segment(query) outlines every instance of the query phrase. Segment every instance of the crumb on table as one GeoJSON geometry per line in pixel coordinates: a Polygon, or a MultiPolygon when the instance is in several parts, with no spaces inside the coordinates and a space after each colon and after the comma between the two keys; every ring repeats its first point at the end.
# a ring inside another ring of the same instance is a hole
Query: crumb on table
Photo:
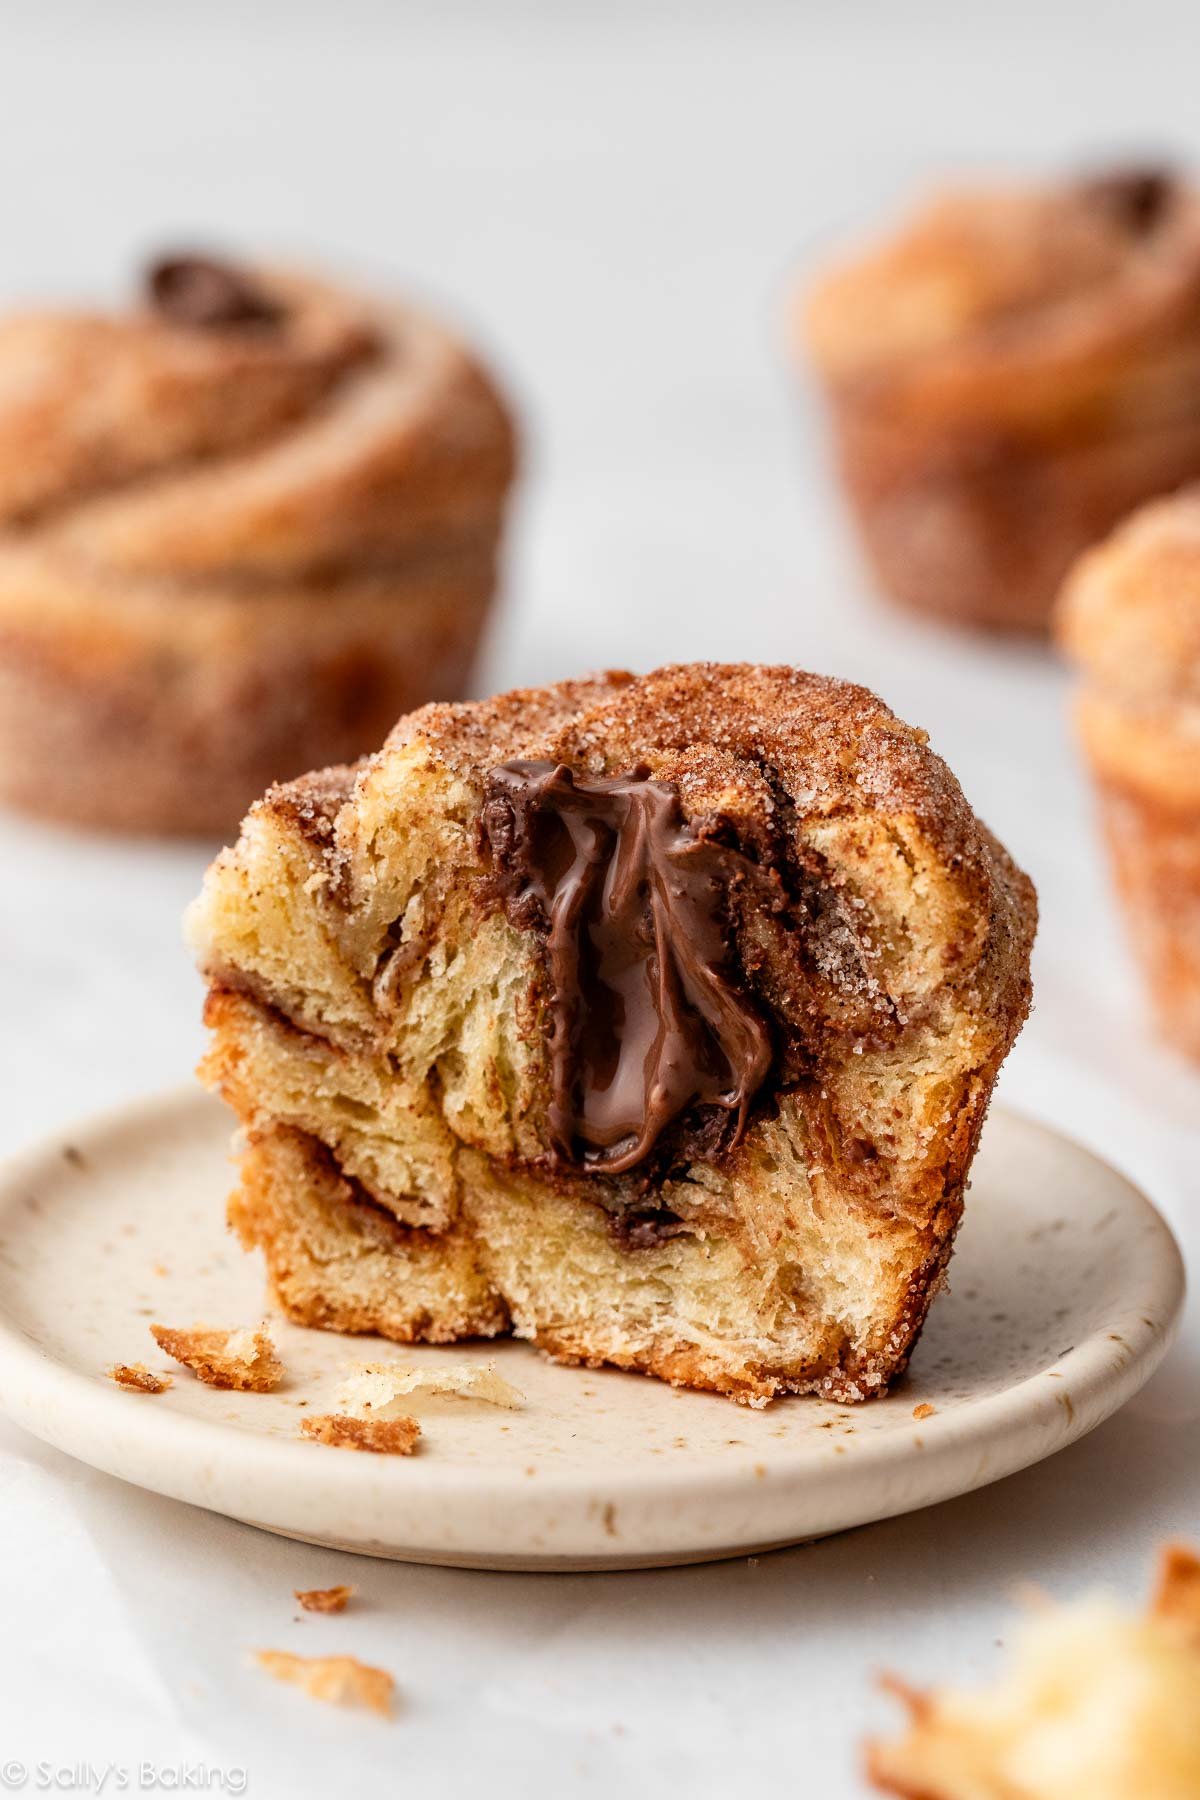
{"type": "Polygon", "coordinates": [[[356,1591],[353,1585],[338,1585],[323,1589],[294,1590],[294,1597],[306,1611],[328,1614],[344,1612],[348,1601],[356,1591]]]}
{"type": "Polygon", "coordinates": [[[311,1658],[275,1650],[259,1650],[254,1653],[260,1666],[277,1680],[298,1686],[312,1698],[342,1706],[361,1706],[387,1717],[391,1715],[396,1684],[390,1673],[346,1655],[311,1658]]]}

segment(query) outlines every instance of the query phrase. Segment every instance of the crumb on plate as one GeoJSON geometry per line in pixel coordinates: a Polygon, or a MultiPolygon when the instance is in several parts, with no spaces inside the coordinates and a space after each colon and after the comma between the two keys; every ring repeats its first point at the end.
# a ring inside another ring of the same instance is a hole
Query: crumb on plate
{"type": "Polygon", "coordinates": [[[307,1417],[300,1422],[303,1435],[330,1446],[383,1454],[412,1455],[421,1434],[421,1427],[416,1419],[404,1416],[388,1418],[359,1418],[341,1414],[327,1414],[307,1417]]]}
{"type": "Polygon", "coordinates": [[[109,1377],[118,1385],[128,1389],[154,1394],[164,1392],[174,1384],[170,1375],[155,1374],[142,1364],[115,1364],[108,1371],[109,1377]]]}
{"type": "Polygon", "coordinates": [[[363,1363],[354,1365],[351,1374],[337,1392],[338,1404],[356,1416],[395,1417],[403,1412],[402,1402],[412,1395],[455,1396],[515,1411],[525,1403],[523,1394],[496,1372],[492,1364],[455,1362],[419,1367],[395,1363],[363,1363]]]}
{"type": "Polygon", "coordinates": [[[163,1351],[192,1370],[203,1383],[218,1388],[265,1392],[275,1388],[282,1378],[283,1368],[271,1339],[265,1330],[244,1328],[225,1329],[197,1326],[185,1331],[151,1323],[150,1331],[163,1351]]]}

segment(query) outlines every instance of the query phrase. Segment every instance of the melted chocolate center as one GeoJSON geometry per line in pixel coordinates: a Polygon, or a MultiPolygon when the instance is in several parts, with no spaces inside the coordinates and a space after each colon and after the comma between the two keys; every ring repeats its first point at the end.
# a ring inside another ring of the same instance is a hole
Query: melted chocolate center
{"type": "Polygon", "coordinates": [[[172,323],[198,329],[273,328],[281,323],[285,310],[267,295],[244,272],[233,265],[199,255],[186,255],[161,259],[148,270],[145,279],[147,293],[156,311],[172,323]]]}
{"type": "Polygon", "coordinates": [[[626,1172],[647,1158],[667,1129],[697,1106],[719,1109],[734,1123],[726,1148],[741,1140],[751,1100],[769,1072],[773,1050],[764,1017],[734,979],[727,938],[728,892],[752,867],[741,853],[698,835],[683,817],[675,789],[640,769],[613,779],[581,778],[564,766],[542,761],[512,761],[492,770],[483,818],[484,836],[504,889],[509,918],[520,928],[545,931],[550,973],[552,1094],[547,1119],[552,1156],[561,1164],[606,1173],[626,1172]]]}

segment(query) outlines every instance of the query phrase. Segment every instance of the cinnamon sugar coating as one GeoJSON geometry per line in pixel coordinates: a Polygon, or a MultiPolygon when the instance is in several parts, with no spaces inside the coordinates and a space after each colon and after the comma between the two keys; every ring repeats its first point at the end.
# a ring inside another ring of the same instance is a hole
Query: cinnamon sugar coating
{"type": "Polygon", "coordinates": [[[963,622],[1019,629],[1044,629],[1058,585],[1072,561],[1132,508],[1200,474],[1200,402],[1192,400],[1200,370],[1200,199],[1188,182],[1166,170],[1131,170],[1043,185],[964,188],[934,197],[884,243],[822,277],[807,298],[799,333],[828,390],[841,470],[870,561],[884,590],[907,605],[963,622]]]}
{"type": "Polygon", "coordinates": [[[225,295],[225,316],[199,321],[144,305],[125,314],[32,314],[0,322],[0,798],[29,810],[118,829],[225,833],[264,786],[300,768],[354,758],[375,745],[400,710],[462,691],[492,591],[506,496],[514,471],[514,429],[492,382],[469,352],[437,322],[403,305],[374,301],[288,271],[256,267],[225,274],[242,287],[241,314],[225,295]]]}
{"type": "Polygon", "coordinates": [[[272,791],[247,818],[240,843],[214,864],[191,925],[210,985],[211,1049],[203,1067],[250,1132],[232,1215],[245,1242],[263,1247],[277,1298],[305,1322],[435,1341],[508,1326],[565,1360],[609,1361],[760,1404],[777,1392],[815,1390],[858,1399],[878,1391],[903,1367],[949,1256],[969,1166],[996,1072],[1026,1013],[1035,904],[1031,885],[979,822],[928,741],[862,688],[784,668],[697,664],[525,690],[470,706],[432,706],[400,722],[376,758],[272,791]],[[752,877],[724,889],[725,969],[768,1023],[772,1065],[736,1133],[724,1108],[693,1104],[632,1167],[573,1169],[555,1154],[550,1127],[553,979],[543,931],[510,920],[481,823],[492,770],[523,757],[599,778],[641,770],[677,793],[683,829],[729,842],[752,877]]]}

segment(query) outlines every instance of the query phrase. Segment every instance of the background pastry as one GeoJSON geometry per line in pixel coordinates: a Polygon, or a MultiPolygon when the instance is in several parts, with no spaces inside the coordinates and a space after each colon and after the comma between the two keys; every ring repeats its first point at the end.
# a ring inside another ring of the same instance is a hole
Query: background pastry
{"type": "Polygon", "coordinates": [[[1173,1043],[1200,1060],[1200,487],[1144,509],[1082,559],[1064,587],[1058,622],[1061,642],[1084,676],[1076,705],[1077,724],[1100,802],[1104,827],[1133,945],[1144,973],[1160,1025],[1173,1043]]]}
{"type": "Polygon", "coordinates": [[[883,589],[908,606],[958,621],[994,627],[1043,628],[1069,563],[1132,508],[1200,474],[1200,197],[1168,171],[1145,170],[1039,186],[963,188],[934,198],[882,246],[826,274],[808,298],[800,330],[828,393],[841,471],[870,562],[883,589]]]}
{"type": "Polygon", "coordinates": [[[504,506],[514,467],[513,429],[498,393],[471,354],[440,324],[406,305],[369,299],[292,273],[185,257],[161,263],[149,273],[143,305],[126,314],[32,314],[0,322],[0,798],[28,810],[95,825],[153,831],[225,833],[268,782],[317,764],[355,757],[376,743],[400,710],[462,692],[493,590],[504,506]]]}
{"type": "Polygon", "coordinates": [[[1134,1620],[1100,1598],[1067,1606],[1040,1605],[1025,1622],[1001,1680],[982,1692],[903,1693],[911,1719],[903,1739],[873,1745],[868,1766],[879,1787],[906,1800],[1191,1800],[1200,1790],[1200,1559],[1181,1546],[1165,1552],[1157,1594],[1146,1617],[1134,1620]]]}
{"type": "Polygon", "coordinates": [[[1035,895],[925,741],[864,689],[788,669],[698,664],[517,692],[474,706],[428,708],[400,722],[377,758],[277,788],[249,813],[239,843],[214,863],[191,924],[209,986],[211,1047],[201,1073],[234,1107],[248,1133],[231,1217],[246,1243],[262,1246],[278,1300],[300,1322],[437,1341],[511,1328],[565,1360],[605,1361],[758,1403],[787,1390],[869,1398],[903,1368],[952,1248],[967,1175],[996,1073],[1027,1012],[1035,895]]]}

